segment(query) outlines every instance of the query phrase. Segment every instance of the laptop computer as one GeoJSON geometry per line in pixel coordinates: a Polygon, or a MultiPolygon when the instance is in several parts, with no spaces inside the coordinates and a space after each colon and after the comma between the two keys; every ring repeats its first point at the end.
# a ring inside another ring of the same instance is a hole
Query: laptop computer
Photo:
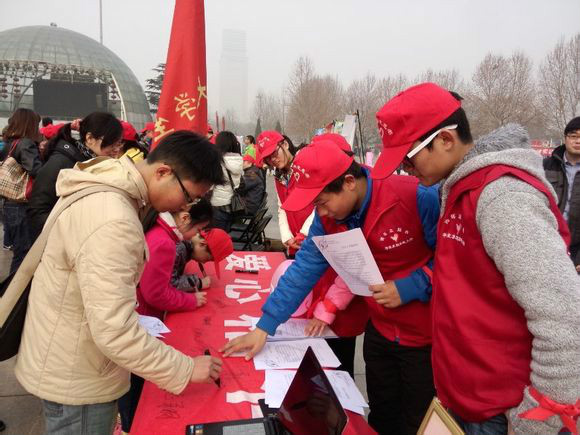
{"type": "Polygon", "coordinates": [[[347,416],[311,347],[308,347],[304,357],[278,411],[274,414],[262,418],[200,424],[186,425],[186,435],[328,435],[341,435],[348,421],[347,416]]]}

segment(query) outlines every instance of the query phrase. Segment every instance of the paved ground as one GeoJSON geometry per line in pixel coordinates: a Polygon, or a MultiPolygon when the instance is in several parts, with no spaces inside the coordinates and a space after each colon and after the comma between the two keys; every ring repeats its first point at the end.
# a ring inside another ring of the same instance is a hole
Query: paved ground
{"type": "MultiPolygon", "coordinates": [[[[39,435],[43,433],[44,429],[40,400],[28,394],[20,385],[14,376],[13,369],[15,361],[11,359],[0,363],[0,419],[6,423],[7,429],[1,435],[39,435]]],[[[268,187],[270,211],[273,217],[266,230],[267,237],[274,239],[279,239],[279,235],[276,194],[271,176],[268,180],[268,187]]],[[[364,363],[362,357],[362,336],[357,339],[357,349],[355,361],[355,381],[366,398],[366,386],[364,376],[364,363]]],[[[11,259],[11,252],[0,249],[0,277],[2,281],[7,274],[11,259]]],[[[0,241],[3,233],[1,225],[0,226],[0,241]]]]}

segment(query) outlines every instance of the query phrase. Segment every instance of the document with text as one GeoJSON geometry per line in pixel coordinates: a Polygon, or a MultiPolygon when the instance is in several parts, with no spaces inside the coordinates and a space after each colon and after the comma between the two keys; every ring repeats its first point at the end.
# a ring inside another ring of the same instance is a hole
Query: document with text
{"type": "Polygon", "coordinates": [[[336,272],[345,282],[354,294],[364,296],[373,296],[368,286],[385,283],[382,276],[365,238],[360,228],[356,228],[348,231],[329,235],[312,237],[313,241],[328,262],[336,272]]]}

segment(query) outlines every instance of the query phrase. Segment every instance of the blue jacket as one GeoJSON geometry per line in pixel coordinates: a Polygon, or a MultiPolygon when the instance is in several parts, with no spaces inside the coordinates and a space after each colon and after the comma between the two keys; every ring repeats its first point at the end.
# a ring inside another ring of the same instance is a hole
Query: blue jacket
{"type": "MultiPolygon", "coordinates": [[[[307,238],[302,244],[294,262],[280,279],[275,290],[269,297],[262,308],[263,314],[257,325],[261,329],[273,335],[279,324],[286,322],[310,292],[329,266],[329,265],[312,240],[313,236],[327,235],[317,212],[307,238]]],[[[417,202],[425,240],[431,248],[435,249],[437,223],[440,209],[439,198],[439,186],[426,187],[419,184],[417,191],[417,202]]],[[[394,281],[403,304],[415,300],[426,301],[430,299],[432,288],[430,279],[423,270],[418,269],[405,278],[394,281]]],[[[351,229],[362,227],[364,223],[371,198],[373,181],[368,170],[363,168],[367,179],[367,193],[360,209],[352,213],[348,218],[341,222],[351,229]]],[[[427,265],[432,269],[432,261],[427,265]]]]}

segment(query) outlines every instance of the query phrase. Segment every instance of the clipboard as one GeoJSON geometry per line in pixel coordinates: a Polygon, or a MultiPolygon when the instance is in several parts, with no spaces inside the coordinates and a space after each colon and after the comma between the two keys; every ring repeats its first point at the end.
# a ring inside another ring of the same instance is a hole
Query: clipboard
{"type": "Polygon", "coordinates": [[[443,406],[436,396],[434,397],[418,430],[417,435],[465,435],[465,434],[458,424],[443,406]]]}

